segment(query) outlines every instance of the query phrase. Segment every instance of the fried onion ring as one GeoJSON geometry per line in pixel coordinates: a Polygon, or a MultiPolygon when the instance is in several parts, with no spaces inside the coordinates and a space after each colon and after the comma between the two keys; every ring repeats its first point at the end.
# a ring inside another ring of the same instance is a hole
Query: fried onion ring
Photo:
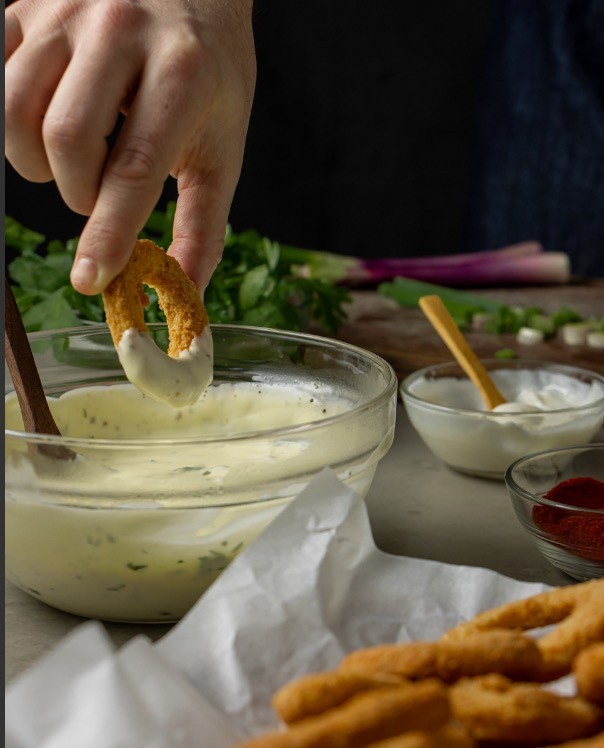
{"type": "Polygon", "coordinates": [[[470,679],[463,679],[449,688],[450,698],[453,715],[464,725],[475,739],[505,742],[511,744],[536,745],[568,741],[591,736],[602,728],[601,710],[581,697],[565,697],[545,690],[536,683],[516,683],[498,673],[470,679]]]}
{"type": "Polygon", "coordinates": [[[450,684],[462,677],[496,672],[515,679],[532,680],[542,671],[542,656],[534,641],[520,632],[503,630],[476,631],[472,635],[457,639],[442,639],[435,642],[415,642],[377,646],[355,651],[346,656],[340,664],[340,670],[347,671],[382,672],[400,675],[414,680],[434,676],[450,684]]]}
{"type": "Polygon", "coordinates": [[[376,689],[356,695],[341,705],[318,715],[297,722],[286,731],[268,733],[239,745],[239,748],[337,748],[364,748],[369,744],[394,736],[406,731],[440,727],[449,720],[450,710],[447,688],[434,678],[417,683],[407,684],[392,688],[376,689]]]}
{"type": "Polygon", "coordinates": [[[575,659],[573,663],[573,670],[575,677],[578,693],[588,700],[600,705],[604,707],[604,642],[591,645],[580,652],[575,659]]]}
{"type": "Polygon", "coordinates": [[[300,720],[325,711],[341,704],[358,693],[374,689],[400,686],[404,681],[400,677],[388,674],[344,672],[331,671],[329,672],[310,674],[285,685],[274,694],[272,701],[273,708],[284,723],[291,724],[300,720]]]}
{"type": "Polygon", "coordinates": [[[604,748],[604,732],[599,733],[599,734],[589,738],[566,742],[562,744],[551,745],[547,748],[604,748]]]}
{"type": "Polygon", "coordinates": [[[543,681],[552,680],[570,673],[574,657],[588,645],[604,640],[604,579],[597,579],[570,586],[555,588],[528,598],[507,603],[479,614],[474,618],[449,630],[442,639],[460,640],[479,631],[502,628],[526,631],[555,624],[555,628],[536,641],[543,660],[542,671],[538,679],[543,681]]]}
{"type": "Polygon", "coordinates": [[[373,672],[388,673],[403,676],[415,680],[432,676],[436,673],[436,660],[438,648],[436,642],[421,641],[379,645],[353,651],[344,657],[339,666],[340,671],[373,672]]]}
{"type": "Polygon", "coordinates": [[[425,731],[414,731],[369,745],[368,748],[473,748],[476,744],[464,727],[458,725],[450,724],[438,729],[425,731]]]}
{"type": "Polygon", "coordinates": [[[156,400],[168,403],[174,407],[182,407],[195,403],[212,379],[213,349],[208,317],[197,288],[184,272],[178,262],[150,240],[138,240],[135,245],[129,260],[122,272],[110,283],[103,293],[106,318],[121,363],[128,379],[144,393],[156,400]],[[143,282],[156,289],[160,306],[166,317],[169,333],[169,344],[167,356],[152,340],[144,319],[143,306],[145,298],[143,282]]]}

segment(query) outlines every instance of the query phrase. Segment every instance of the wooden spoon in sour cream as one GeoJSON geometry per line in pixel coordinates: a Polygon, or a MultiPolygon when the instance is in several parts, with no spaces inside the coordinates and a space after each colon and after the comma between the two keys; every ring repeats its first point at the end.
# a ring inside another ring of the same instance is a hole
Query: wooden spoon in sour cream
{"type": "Polygon", "coordinates": [[[491,410],[500,405],[507,402],[474,352],[454,321],[439,295],[430,295],[419,298],[419,304],[420,308],[462,368],[479,391],[488,409],[491,410]]]}

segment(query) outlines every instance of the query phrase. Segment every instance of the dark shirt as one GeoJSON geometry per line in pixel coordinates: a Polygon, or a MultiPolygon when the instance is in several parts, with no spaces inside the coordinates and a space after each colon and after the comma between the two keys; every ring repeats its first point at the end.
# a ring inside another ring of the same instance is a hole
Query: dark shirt
{"type": "Polygon", "coordinates": [[[530,238],[539,239],[547,249],[568,252],[574,274],[604,276],[604,0],[499,0],[486,55],[471,162],[467,215],[466,248],[474,250],[499,246],[530,238]]]}

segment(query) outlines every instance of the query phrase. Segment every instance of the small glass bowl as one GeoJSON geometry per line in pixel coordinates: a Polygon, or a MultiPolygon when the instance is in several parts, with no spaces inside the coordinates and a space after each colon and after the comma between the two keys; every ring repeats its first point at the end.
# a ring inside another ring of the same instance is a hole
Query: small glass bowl
{"type": "MultiPolygon", "coordinates": [[[[31,334],[30,341],[47,398],[63,413],[62,437],[25,433],[10,376],[5,366],[5,562],[8,579],[30,595],[54,607],[86,617],[137,622],[164,622],[179,619],[221,572],[323,468],[328,467],[362,496],[368,493],[377,465],[393,443],[397,380],[392,368],[380,357],[356,347],[317,336],[251,327],[214,325],[214,381],[204,397],[214,408],[213,422],[205,411],[176,411],[165,405],[150,411],[149,399],[120,401],[120,390],[130,391],[106,325],[97,325],[31,334]],[[54,459],[40,448],[62,446],[76,454],[73,460],[54,459]],[[89,386],[96,389],[90,407],[79,399],[89,386]],[[283,392],[282,400],[271,400],[269,390],[283,392]],[[72,425],[68,425],[65,408],[71,408],[72,425]],[[158,422],[169,424],[158,437],[158,422]]],[[[164,351],[168,341],[166,325],[150,325],[150,334],[164,351]]]]}
{"type": "Polygon", "coordinates": [[[523,457],[512,464],[505,473],[505,482],[516,514],[521,524],[534,539],[537,547],[548,561],[576,580],[586,580],[604,576],[604,509],[590,508],[561,503],[543,498],[550,490],[564,481],[575,478],[590,478],[604,482],[604,443],[592,444],[541,452],[523,457]]]}
{"type": "Polygon", "coordinates": [[[604,424],[604,376],[576,367],[534,360],[492,360],[481,361],[508,402],[516,400],[520,391],[529,389],[541,394],[547,391],[556,402],[555,409],[535,412],[495,412],[486,410],[478,391],[458,364],[453,362],[426,367],[411,374],[400,384],[400,392],[410,421],[421,437],[434,454],[455,470],[475,476],[502,480],[507,467],[522,456],[540,451],[591,442],[604,424]],[[567,392],[573,392],[572,401],[567,392]]]}

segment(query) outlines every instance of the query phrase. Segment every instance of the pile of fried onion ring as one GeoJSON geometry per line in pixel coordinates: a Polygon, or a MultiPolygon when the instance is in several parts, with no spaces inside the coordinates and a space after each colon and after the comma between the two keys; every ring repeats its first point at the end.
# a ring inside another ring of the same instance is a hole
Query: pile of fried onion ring
{"type": "Polygon", "coordinates": [[[439,640],[379,645],[346,654],[336,670],[306,675],[283,686],[273,697],[272,705],[284,728],[241,743],[236,748],[482,748],[488,746],[512,746],[574,748],[604,748],[604,578],[557,588],[482,612],[469,621],[448,630],[439,640]],[[563,676],[574,676],[574,694],[562,695],[553,683],[563,676]]]}

